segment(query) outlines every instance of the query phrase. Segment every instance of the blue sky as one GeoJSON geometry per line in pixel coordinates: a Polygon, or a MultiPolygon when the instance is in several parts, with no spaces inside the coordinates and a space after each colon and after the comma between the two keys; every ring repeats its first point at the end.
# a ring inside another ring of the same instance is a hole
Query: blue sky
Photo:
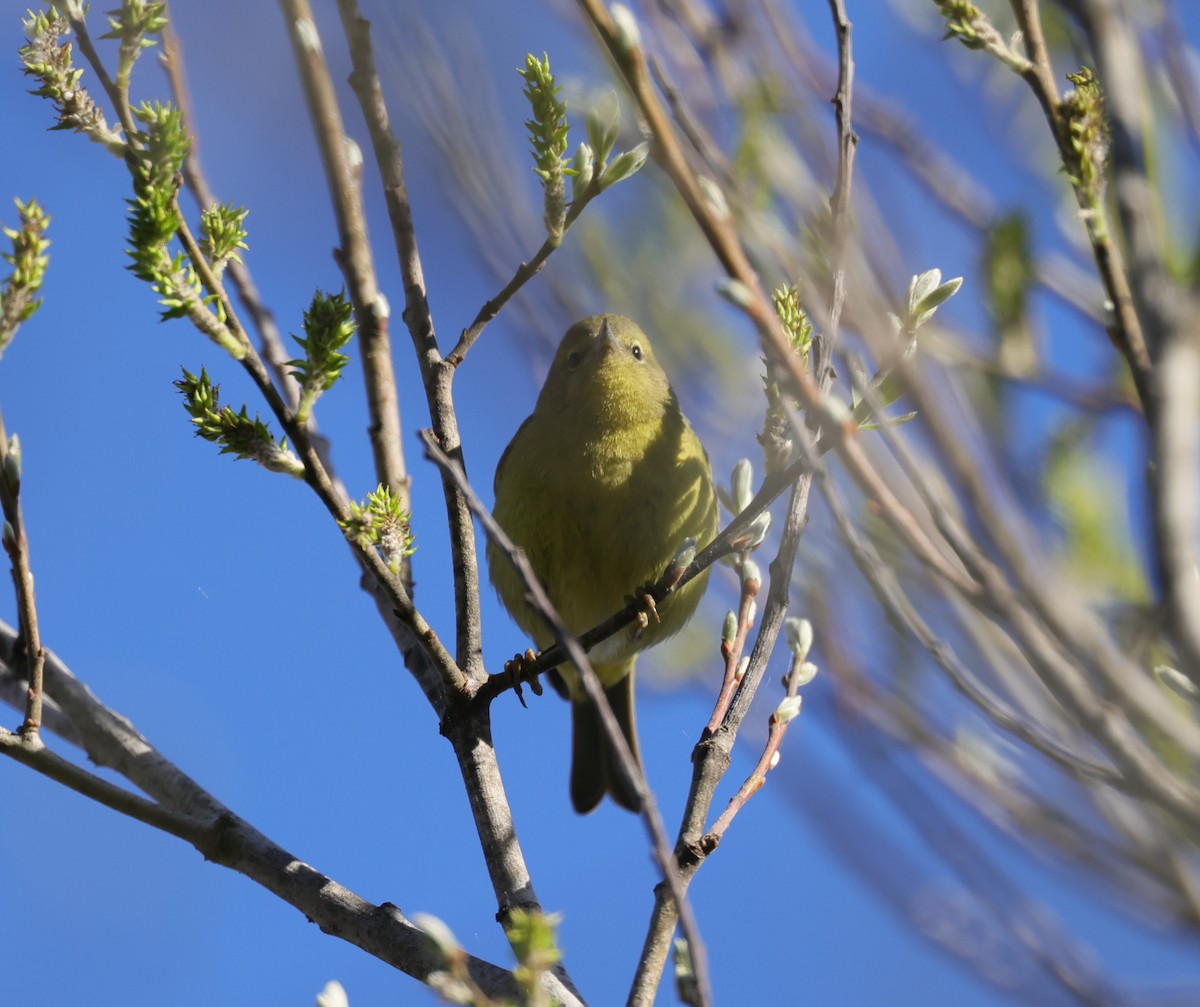
{"type": "MultiPolygon", "coordinates": [[[[471,952],[501,963],[509,960],[453,757],[364,594],[342,538],[305,486],[222,456],[192,437],[172,380],[204,364],[234,403],[251,393],[237,368],[182,323],[158,324],[152,296],[125,270],[123,166],[79,137],[46,131],[50,114],[15,70],[24,5],[1,0],[0,42],[10,54],[0,100],[8,150],[0,162],[0,221],[12,225],[11,197],[37,196],[54,216],[46,304],[0,360],[0,410],[24,444],[24,495],[44,639],[106,703],[128,716],[169,758],[275,841],[368,899],[441,916],[471,952]]],[[[847,756],[829,695],[818,684],[775,772],[692,887],[696,910],[711,952],[717,1003],[958,1004],[1066,1003],[1065,997],[1021,1001],[1026,959],[997,940],[984,911],[943,871],[925,838],[904,827],[892,806],[909,765],[866,766],[847,756]],[[961,929],[1018,993],[1005,994],[913,931],[948,919],[969,921],[961,929]],[[870,862],[900,866],[910,884],[889,892],[888,871],[863,871],[870,862]]],[[[0,832],[0,963],[31,1004],[304,1004],[336,977],[354,1004],[436,1002],[429,991],[315,927],[247,879],[204,862],[196,852],[4,760],[0,783],[10,827],[0,832]]],[[[338,289],[332,220],[276,7],[222,2],[176,5],[196,98],[202,156],[216,191],[251,208],[249,264],[282,329],[295,332],[314,287],[338,289]]],[[[560,938],[574,979],[595,1005],[624,1000],[656,880],[639,823],[608,804],[588,818],[575,817],[566,798],[567,710],[550,695],[523,709],[507,696],[494,707],[496,742],[526,857],[544,908],[565,914],[560,938]]],[[[962,839],[999,858],[1015,884],[1041,894],[1109,976],[1132,988],[1160,990],[1200,977],[1194,945],[1130,921],[1061,863],[1019,856],[1015,845],[959,812],[962,839]]],[[[457,384],[469,469],[480,490],[489,490],[495,459],[532,404],[540,364],[522,358],[510,318],[500,318],[473,352],[457,384]]],[[[407,162],[433,311],[446,342],[494,291],[441,193],[435,156],[410,148],[407,162]]],[[[897,25],[881,4],[854,6],[859,79],[924,111],[944,104],[957,123],[932,127],[966,159],[989,141],[913,39],[911,59],[896,56],[897,25]]],[[[439,487],[414,438],[427,421],[407,338],[394,328],[406,453],[415,476],[418,604],[443,636],[452,632],[439,487]]],[[[500,10],[459,0],[446,14],[476,23],[519,148],[522,112],[515,73],[526,51],[547,51],[566,72],[593,72],[576,40],[538,5],[500,10]]],[[[649,682],[638,699],[646,768],[671,827],[685,798],[691,748],[711,706],[711,680],[670,691],[649,682]]],[[[348,378],[317,407],[343,479],[360,497],[374,487],[356,360],[348,378]]],[[[485,645],[492,668],[524,644],[485,590],[485,645]]],[[[401,302],[380,202],[372,193],[371,220],[385,286],[397,311],[401,302]]],[[[925,238],[949,276],[960,237],[939,228],[925,238]]],[[[1031,177],[985,179],[1011,200],[1039,184],[1031,177]]],[[[740,745],[728,781],[741,781],[757,754],[740,745]]],[[[147,60],[140,80],[147,96],[166,94],[147,60]]],[[[2,596],[0,618],[15,621],[12,597],[2,596]]],[[[873,172],[869,142],[860,151],[860,170],[873,172]]],[[[344,78],[336,34],[325,41],[344,78]]]]}

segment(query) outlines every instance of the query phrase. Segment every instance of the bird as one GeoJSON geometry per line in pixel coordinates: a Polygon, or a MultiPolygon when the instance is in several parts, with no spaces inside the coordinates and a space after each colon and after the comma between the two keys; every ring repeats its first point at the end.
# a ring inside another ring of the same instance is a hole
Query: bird
{"type": "MultiPolygon", "coordinates": [[[[659,579],[688,539],[703,548],[717,533],[718,505],[707,453],[683,412],[646,334],[632,319],[611,313],[582,318],[565,331],[531,415],[520,426],[497,464],[493,518],[523,552],[569,631],[578,636],[623,608],[631,598],[659,579]]],[[[657,611],[592,647],[589,657],[640,771],[634,700],[635,667],[638,654],[682,629],[696,610],[707,583],[707,569],[664,600],[657,611]]],[[[569,793],[576,812],[589,813],[608,795],[622,808],[640,811],[639,792],[622,779],[596,707],[587,700],[574,665],[562,664],[550,679],[572,703],[572,741],[569,793]]],[[[530,605],[525,584],[494,542],[488,542],[488,569],[499,598],[518,626],[543,650],[554,642],[548,627],[530,605]]]]}

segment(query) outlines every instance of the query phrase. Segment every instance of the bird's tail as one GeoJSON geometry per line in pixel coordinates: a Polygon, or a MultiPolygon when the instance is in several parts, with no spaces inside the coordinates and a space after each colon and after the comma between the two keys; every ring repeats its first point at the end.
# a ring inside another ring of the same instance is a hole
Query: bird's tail
{"type": "MultiPolygon", "coordinates": [[[[624,779],[618,768],[618,760],[605,734],[598,710],[583,696],[572,699],[572,757],[570,779],[570,794],[574,809],[581,814],[588,813],[598,805],[607,792],[619,806],[636,813],[641,811],[641,802],[636,788],[624,779]]],[[[631,670],[612,685],[605,687],[605,694],[632,754],[639,773],[643,771],[636,731],[634,697],[634,674],[631,670]]]]}

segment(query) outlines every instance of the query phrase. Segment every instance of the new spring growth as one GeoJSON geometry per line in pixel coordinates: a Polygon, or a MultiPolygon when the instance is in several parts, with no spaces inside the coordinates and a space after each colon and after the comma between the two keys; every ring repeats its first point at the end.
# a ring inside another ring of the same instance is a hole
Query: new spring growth
{"type": "Polygon", "coordinates": [[[588,139],[598,171],[603,172],[618,137],[620,124],[620,107],[616,92],[609,90],[592,107],[586,116],[586,127],[588,139]]]}
{"type": "Polygon", "coordinates": [[[757,563],[748,557],[740,563],[740,569],[743,591],[753,596],[757,595],[761,586],[761,573],[757,563]]]}
{"type": "Polygon", "coordinates": [[[615,3],[610,7],[610,12],[616,31],[618,46],[627,54],[639,48],[641,43],[640,30],[635,16],[628,6],[621,3],[615,3]]]}
{"type": "Polygon", "coordinates": [[[4,453],[2,470],[0,470],[9,496],[15,499],[19,495],[21,479],[21,448],[18,436],[15,432],[10,438],[4,453]]]}
{"type": "Polygon", "coordinates": [[[798,287],[786,284],[775,289],[771,297],[778,317],[793,350],[806,362],[812,347],[813,327],[802,307],[798,287]]]}
{"type": "Polygon", "coordinates": [[[693,537],[688,537],[683,540],[665,571],[664,576],[668,588],[673,587],[678,580],[694,560],[697,553],[697,540],[693,537]]]}
{"type": "Polygon", "coordinates": [[[519,964],[513,974],[532,1004],[536,1001],[536,991],[542,974],[558,965],[561,960],[561,953],[556,942],[556,931],[562,916],[516,908],[510,911],[505,927],[506,936],[519,964]]]}
{"type": "MultiPolygon", "coordinates": [[[[935,268],[911,277],[907,290],[905,314],[899,321],[900,332],[911,334],[932,318],[938,308],[958,291],[963,281],[962,277],[957,277],[942,283],[940,269],[935,268]]],[[[892,324],[897,324],[894,316],[892,324]]]]}
{"type": "Polygon", "coordinates": [[[732,650],[732,646],[737,636],[738,624],[737,616],[732,610],[728,610],[725,615],[722,626],[721,635],[721,650],[722,656],[727,657],[732,650]]]}
{"type": "Polygon", "coordinates": [[[52,7],[50,11],[32,14],[21,22],[28,42],[18,50],[24,74],[35,78],[40,85],[30,93],[49,100],[55,105],[57,124],[51,128],[79,132],[119,156],[124,153],[125,143],[120,131],[109,128],[102,112],[81,84],[84,69],[72,67],[72,43],[61,40],[70,34],[70,23],[52,7]]]}
{"type": "Polygon", "coordinates": [[[734,677],[736,682],[740,684],[743,679],[745,674],[749,667],[750,659],[750,655],[743,655],[739,660],[736,667],[734,677]]]}
{"type": "Polygon", "coordinates": [[[794,719],[799,715],[802,704],[802,696],[793,694],[782,699],[771,716],[771,722],[780,725],[785,725],[794,719]]]}
{"type": "Polygon", "coordinates": [[[1078,192],[1081,205],[1086,209],[1098,210],[1103,191],[1109,146],[1108,128],[1103,106],[1103,97],[1099,83],[1092,70],[1082,66],[1077,73],[1067,74],[1067,80],[1076,86],[1064,95],[1059,105],[1067,150],[1064,154],[1064,169],[1078,192]]]}
{"type": "Polygon", "coordinates": [[[621,153],[612,161],[600,176],[598,183],[602,191],[630,177],[642,168],[648,156],[650,147],[649,142],[644,141],[632,149],[621,153]]]}
{"type": "Polygon", "coordinates": [[[556,84],[546,53],[540,61],[531,54],[527,54],[525,68],[517,70],[526,83],[523,92],[530,105],[532,117],[525,122],[530,140],[535,172],[543,181],[544,197],[544,220],[548,235],[553,239],[561,239],[566,214],[565,179],[575,173],[570,158],[565,157],[568,142],[569,126],[566,119],[566,103],[560,97],[561,86],[556,84]]]}
{"type": "Polygon", "coordinates": [[[123,0],[121,7],[109,12],[110,31],[100,37],[104,39],[115,39],[119,41],[118,65],[116,80],[118,87],[124,92],[128,91],[129,81],[133,66],[142,50],[156,44],[151,36],[159,36],[168,23],[165,2],[146,2],[142,0],[123,0]]]}
{"type": "Polygon", "coordinates": [[[942,40],[957,38],[969,49],[981,49],[985,47],[987,34],[996,31],[980,9],[966,0],[934,0],[946,23],[946,32],[942,40]]]}
{"type": "Polygon", "coordinates": [[[722,221],[727,221],[731,219],[732,215],[724,193],[718,184],[712,179],[704,175],[698,175],[696,179],[698,185],[705,200],[713,214],[722,221]]]}
{"type": "Polygon", "coordinates": [[[305,354],[304,359],[288,361],[293,375],[300,384],[301,392],[296,414],[297,421],[303,424],[307,422],[317,398],[337,382],[349,358],[338,351],[346,346],[356,329],[352,308],[342,291],[330,296],[318,290],[303,317],[304,338],[292,335],[305,354]]]}
{"type": "Polygon", "coordinates": [[[750,288],[740,280],[727,278],[716,281],[715,288],[717,293],[736,307],[746,310],[752,306],[754,298],[750,288]]]}
{"type": "Polygon", "coordinates": [[[130,270],[159,296],[162,319],[185,318],[238,361],[244,359],[248,349],[227,326],[224,309],[216,295],[205,290],[192,262],[181,252],[171,253],[171,245],[183,223],[176,197],[182,165],[191,145],[179,110],[169,105],[144,103],[132,111],[135,118],[145,126],[130,138],[137,155],[129,159],[134,195],[127,203],[129,211],[130,270]]]}
{"type": "Polygon", "coordinates": [[[221,454],[229,453],[240,459],[252,460],[268,470],[302,478],[305,472],[303,463],[287,446],[285,437],[275,441],[268,426],[257,416],[251,419],[244,404],[239,413],[229,406],[221,407],[219,400],[219,386],[212,384],[204,368],[198,377],[184,369],[182,379],[174,383],[184,397],[185,408],[191,418],[197,436],[219,445],[221,454]]]}
{"type": "Polygon", "coordinates": [[[9,521],[5,520],[3,523],[2,533],[0,533],[0,540],[2,540],[3,547],[10,555],[14,553],[17,547],[17,542],[15,530],[9,521]]]}
{"type": "Polygon", "coordinates": [[[3,258],[12,268],[12,272],[0,285],[0,355],[15,335],[17,329],[37,311],[43,301],[33,296],[40,290],[49,261],[46,253],[50,243],[44,236],[50,219],[35,199],[26,203],[16,200],[19,222],[16,228],[3,227],[2,232],[11,243],[11,250],[3,253],[3,258]]]}
{"type": "MultiPolygon", "coordinates": [[[[726,508],[735,516],[743,512],[753,499],[753,472],[751,464],[748,459],[740,459],[732,470],[729,489],[718,485],[718,496],[726,508]]],[[[771,517],[769,512],[764,511],[735,539],[731,543],[732,550],[743,552],[757,548],[765,538],[770,528],[771,517]]]]}
{"type": "Polygon", "coordinates": [[[414,913],[410,918],[411,922],[424,933],[437,950],[445,963],[452,966],[464,960],[465,953],[450,928],[438,917],[425,913],[414,913]]]}
{"type": "Polygon", "coordinates": [[[810,621],[804,618],[789,617],[784,623],[784,632],[787,645],[793,656],[791,668],[782,681],[786,689],[798,689],[812,681],[818,671],[817,665],[807,659],[813,640],[813,629],[810,621]]]}
{"type": "Polygon", "coordinates": [[[793,681],[796,688],[800,688],[810,683],[815,677],[818,672],[818,667],[815,663],[807,661],[802,661],[796,668],[793,677],[793,681]]]}
{"type": "Polygon", "coordinates": [[[339,523],[348,539],[361,549],[378,548],[390,571],[398,574],[404,559],[416,551],[415,541],[411,531],[409,512],[401,507],[400,500],[388,487],[382,485],[370,493],[363,504],[353,501],[349,504],[350,516],[339,523]]]}
{"type": "Polygon", "coordinates": [[[806,659],[813,641],[813,629],[810,621],[806,618],[790,617],[784,621],[784,631],[787,645],[795,658],[801,661],[806,659]]]}
{"type": "MultiPolygon", "coordinates": [[[[791,461],[794,451],[793,431],[782,392],[774,379],[764,357],[763,362],[765,370],[762,378],[767,405],[763,428],[757,438],[763,450],[765,473],[772,475],[786,468],[791,461]]],[[[813,328],[801,304],[799,292],[796,286],[784,284],[773,291],[772,300],[777,316],[793,351],[807,364],[813,339],[813,328]]]]}
{"type": "Polygon", "coordinates": [[[674,974],[677,996],[681,1003],[691,1005],[699,1002],[699,991],[690,948],[685,938],[676,938],[673,944],[674,974]]]}
{"type": "Polygon", "coordinates": [[[1175,668],[1167,665],[1156,665],[1153,670],[1155,674],[1166,686],[1179,695],[1192,702],[1200,702],[1200,689],[1197,685],[1175,668]]]}
{"type": "Polygon", "coordinates": [[[995,56],[1019,74],[1025,73],[1031,65],[1029,60],[1015,49],[1018,39],[1014,38],[1012,45],[1006,43],[1002,35],[980,9],[966,0],[934,0],[946,23],[946,32],[942,40],[957,38],[967,49],[984,50],[995,56]]]}
{"type": "Polygon", "coordinates": [[[349,1001],[343,986],[335,980],[330,980],[317,995],[314,1007],[349,1007],[349,1001]]]}
{"type": "Polygon", "coordinates": [[[244,221],[248,211],[231,203],[213,205],[201,212],[201,230],[200,245],[215,275],[220,276],[229,262],[243,262],[237,252],[249,248],[245,242],[247,232],[244,227],[244,221]]]}
{"type": "Polygon", "coordinates": [[[753,496],[752,483],[752,465],[748,459],[743,458],[736,463],[731,473],[730,488],[731,509],[736,514],[741,513],[749,504],[753,496]]]}
{"type": "Polygon", "coordinates": [[[575,174],[572,178],[572,202],[579,202],[593,181],[595,170],[595,158],[591,147],[586,143],[581,143],[574,158],[575,174]]]}

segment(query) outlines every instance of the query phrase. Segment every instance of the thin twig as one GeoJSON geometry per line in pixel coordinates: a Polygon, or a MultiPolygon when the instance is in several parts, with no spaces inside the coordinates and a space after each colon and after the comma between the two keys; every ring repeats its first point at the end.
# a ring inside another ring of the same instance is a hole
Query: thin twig
{"type": "Polygon", "coordinates": [[[0,727],[0,751],[26,766],[80,794],[121,814],[196,845],[205,841],[205,825],[188,816],[174,812],[79,767],[51,751],[35,734],[12,733],[0,727]]]}
{"type": "MultiPolygon", "coordinates": [[[[23,660],[10,665],[4,657],[0,655],[0,702],[18,711],[25,711],[28,700],[29,686],[23,660]]],[[[43,691],[43,701],[41,733],[44,737],[46,732],[53,734],[70,744],[81,747],[82,741],[73,724],[53,699],[43,691]]],[[[19,656],[23,658],[23,648],[19,656]]]]}
{"type": "Polygon", "coordinates": [[[838,164],[835,184],[830,201],[831,221],[830,265],[832,277],[832,288],[827,319],[827,330],[814,341],[814,373],[819,381],[824,380],[831,368],[834,347],[838,339],[841,315],[846,293],[846,258],[850,229],[850,203],[854,155],[858,140],[853,128],[852,105],[854,69],[851,39],[852,26],[846,14],[843,0],[828,0],[837,40],[838,60],[838,77],[837,90],[833,98],[837,131],[838,164]]]}
{"type": "MultiPolygon", "coordinates": [[[[715,702],[713,712],[705,729],[707,735],[715,734],[725,717],[739,683],[738,670],[749,632],[753,625],[753,613],[756,608],[755,599],[759,590],[759,581],[741,576],[741,592],[736,620],[735,637],[729,641],[722,640],[721,653],[725,666],[722,684],[715,702]]],[[[742,561],[748,559],[749,553],[742,553],[742,561]]]]}
{"type": "Polygon", "coordinates": [[[464,329],[457,344],[447,356],[446,362],[456,367],[461,364],[466,354],[490,321],[494,319],[514,295],[531,279],[539,273],[552,253],[561,246],[565,233],[578,218],[586,206],[600,192],[599,181],[594,178],[580,195],[572,201],[563,222],[560,234],[548,236],[532,259],[520,264],[513,276],[500,292],[482,305],[471,325],[464,329]]]}
{"type": "MultiPolygon", "coordinates": [[[[706,855],[717,848],[734,819],[752,797],[765,784],[767,773],[777,765],[781,745],[795,714],[789,717],[782,716],[778,708],[768,717],[768,736],[757,764],[730,801],[725,809],[701,839],[699,845],[706,855]]],[[[797,696],[799,681],[805,661],[800,657],[794,655],[791,668],[785,678],[785,697],[789,699],[797,696]]]]}
{"type": "Polygon", "coordinates": [[[0,507],[4,516],[3,546],[10,559],[19,616],[19,624],[25,647],[27,690],[24,720],[18,732],[23,738],[36,738],[42,723],[44,651],[41,639],[27,536],[19,497],[21,477],[21,458],[15,442],[9,442],[3,419],[0,415],[0,507]]]}

